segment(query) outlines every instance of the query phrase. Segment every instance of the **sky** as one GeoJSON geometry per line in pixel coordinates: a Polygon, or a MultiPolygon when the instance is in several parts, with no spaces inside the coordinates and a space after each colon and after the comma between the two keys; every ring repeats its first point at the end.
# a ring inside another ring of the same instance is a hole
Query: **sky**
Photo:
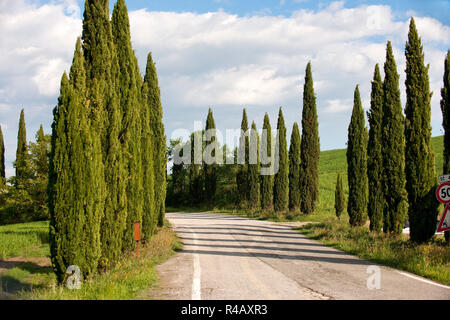
{"type": "MultiPolygon", "coordinates": [[[[262,127],[264,114],[268,112],[273,129],[276,125],[279,106],[283,111],[289,139],[294,121],[301,123],[303,85],[306,65],[311,61],[318,114],[321,149],[326,150],[346,147],[348,125],[350,121],[354,88],[358,83],[364,108],[368,110],[370,102],[370,85],[375,64],[379,64],[383,75],[386,41],[392,42],[400,80],[401,99],[403,108],[405,103],[405,60],[404,51],[410,17],[414,16],[429,69],[430,87],[432,92],[432,136],[443,135],[442,117],[439,105],[446,52],[450,47],[450,2],[441,0],[377,1],[349,0],[343,1],[273,0],[127,0],[130,20],[132,43],[143,74],[147,55],[151,51],[157,67],[167,138],[177,138],[182,130],[193,131],[195,121],[205,123],[208,108],[212,108],[217,128],[222,131],[239,128],[244,106],[247,110],[249,121],[255,121],[258,128],[262,127]]],[[[52,111],[57,102],[62,73],[69,70],[77,37],[81,35],[84,1],[72,0],[0,0],[0,124],[5,138],[7,177],[14,174],[12,163],[15,159],[17,132],[20,110],[24,108],[28,140],[33,141],[41,123],[46,133],[51,133],[52,111]]],[[[115,1],[110,1],[111,14],[115,1]]]]}

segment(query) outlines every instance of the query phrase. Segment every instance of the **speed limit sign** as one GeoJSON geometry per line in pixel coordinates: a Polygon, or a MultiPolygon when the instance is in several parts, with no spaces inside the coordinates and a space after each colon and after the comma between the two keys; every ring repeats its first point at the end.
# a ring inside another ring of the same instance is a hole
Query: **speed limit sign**
{"type": "Polygon", "coordinates": [[[436,190],[436,194],[438,201],[444,204],[450,203],[450,182],[445,182],[441,184],[440,184],[436,190]]]}

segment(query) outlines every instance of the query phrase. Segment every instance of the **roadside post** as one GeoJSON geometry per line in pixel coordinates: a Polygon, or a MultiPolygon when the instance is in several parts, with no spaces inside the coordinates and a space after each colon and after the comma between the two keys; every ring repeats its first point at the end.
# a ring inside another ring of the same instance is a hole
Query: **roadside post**
{"type": "Polygon", "coordinates": [[[439,224],[436,231],[439,232],[444,232],[446,240],[449,241],[450,225],[450,214],[448,213],[450,210],[450,174],[439,176],[439,180],[440,184],[436,190],[436,194],[437,200],[445,205],[445,208],[443,213],[439,224]]]}
{"type": "Polygon", "coordinates": [[[137,257],[138,262],[139,260],[139,250],[140,232],[140,222],[135,222],[134,225],[134,236],[136,243],[136,247],[137,253],[136,251],[137,257]]]}

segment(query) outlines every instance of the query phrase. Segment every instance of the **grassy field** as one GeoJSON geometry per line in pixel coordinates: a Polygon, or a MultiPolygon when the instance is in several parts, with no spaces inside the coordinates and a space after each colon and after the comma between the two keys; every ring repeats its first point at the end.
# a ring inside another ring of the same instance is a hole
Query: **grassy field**
{"type": "Polygon", "coordinates": [[[0,226],[0,261],[8,258],[21,256],[26,257],[39,257],[49,253],[48,236],[49,225],[48,221],[37,222],[0,226]]]}
{"type": "Polygon", "coordinates": [[[159,229],[146,246],[140,250],[140,259],[138,263],[134,253],[123,256],[119,264],[112,268],[106,267],[103,272],[90,281],[84,282],[80,290],[70,290],[64,286],[57,286],[56,277],[50,265],[48,237],[48,222],[35,222],[0,227],[0,251],[2,255],[0,261],[0,299],[89,300],[117,300],[137,299],[144,297],[147,291],[157,280],[157,276],[154,267],[169,257],[182,246],[175,234],[168,226],[159,229]]]}

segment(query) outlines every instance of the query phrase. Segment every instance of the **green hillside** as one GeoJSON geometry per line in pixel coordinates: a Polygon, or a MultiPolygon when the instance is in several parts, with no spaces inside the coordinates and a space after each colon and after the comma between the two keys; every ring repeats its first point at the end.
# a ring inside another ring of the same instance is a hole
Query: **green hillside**
{"type": "MultiPolygon", "coordinates": [[[[322,220],[323,216],[334,215],[334,194],[336,181],[338,172],[343,173],[343,183],[346,196],[348,196],[347,169],[346,156],[346,149],[335,149],[337,150],[322,151],[320,155],[319,176],[319,204],[315,214],[308,219],[311,220],[322,220]]],[[[443,156],[443,136],[432,137],[433,146],[436,154],[436,171],[438,175],[442,174],[443,156]]]]}

